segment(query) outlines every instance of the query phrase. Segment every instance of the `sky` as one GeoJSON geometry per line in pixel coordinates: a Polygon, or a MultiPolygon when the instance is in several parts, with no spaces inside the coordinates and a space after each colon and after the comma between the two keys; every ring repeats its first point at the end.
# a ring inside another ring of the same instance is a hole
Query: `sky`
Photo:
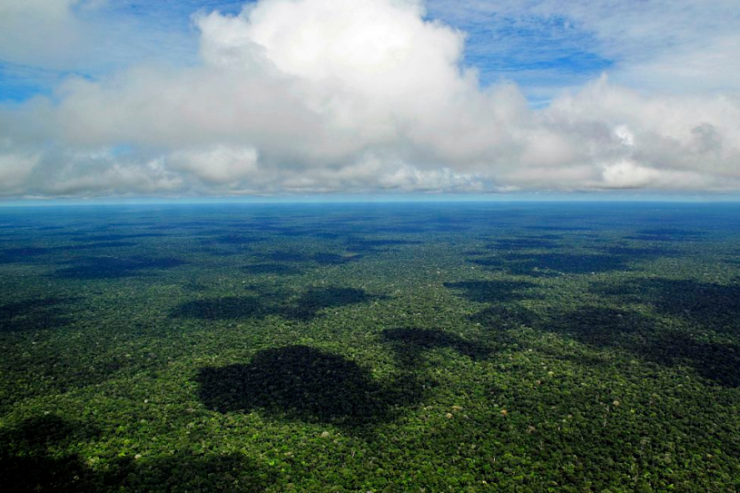
{"type": "Polygon", "coordinates": [[[724,197],[740,193],[740,0],[254,0],[0,0],[0,201],[144,197],[149,198],[355,196],[394,195],[499,196],[614,194],[638,198],[658,195],[724,197]]]}

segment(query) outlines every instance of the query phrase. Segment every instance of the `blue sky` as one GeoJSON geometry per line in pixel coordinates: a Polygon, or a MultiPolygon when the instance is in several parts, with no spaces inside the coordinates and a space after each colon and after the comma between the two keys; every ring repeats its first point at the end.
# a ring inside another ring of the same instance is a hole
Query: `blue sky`
{"type": "Polygon", "coordinates": [[[435,5],[433,1],[429,5],[431,17],[437,17],[467,33],[465,63],[479,70],[482,85],[489,85],[505,79],[514,81],[522,87],[532,103],[539,104],[548,98],[554,89],[580,85],[612,67],[615,61],[596,52],[593,33],[574,27],[567,18],[562,16],[506,15],[495,14],[482,16],[473,15],[449,16],[447,10],[435,10],[435,5]]]}
{"type": "Polygon", "coordinates": [[[740,0],[279,0],[0,0],[0,200],[178,199],[328,196],[451,196],[616,194],[649,197],[735,196],[740,185],[740,0]]]}

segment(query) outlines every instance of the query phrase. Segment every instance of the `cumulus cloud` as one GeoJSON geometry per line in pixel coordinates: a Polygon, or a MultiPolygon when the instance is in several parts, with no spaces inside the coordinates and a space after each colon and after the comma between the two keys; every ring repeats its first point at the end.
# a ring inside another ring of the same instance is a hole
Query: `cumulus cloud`
{"type": "Polygon", "coordinates": [[[37,152],[22,152],[14,149],[9,140],[0,146],[0,194],[5,195],[10,195],[22,191],[24,185],[35,168],[38,164],[41,158],[41,154],[37,152]]]}
{"type": "Polygon", "coordinates": [[[29,62],[38,62],[43,65],[60,65],[66,63],[78,47],[81,40],[82,25],[73,14],[72,9],[80,0],[0,0],[0,58],[5,61],[28,63],[29,62]]]}
{"type": "Polygon", "coordinates": [[[243,148],[233,148],[220,145],[209,149],[180,150],[171,154],[167,160],[171,168],[185,170],[207,182],[220,184],[229,183],[236,183],[243,178],[256,173],[258,157],[257,150],[251,147],[243,148]]]}
{"type": "Polygon", "coordinates": [[[669,190],[740,190],[740,103],[729,95],[681,95],[653,92],[645,94],[614,84],[605,76],[556,97],[547,108],[532,109],[518,86],[508,83],[482,88],[474,71],[463,67],[465,34],[442,23],[428,20],[423,2],[415,0],[264,0],[245,6],[240,14],[200,13],[193,18],[199,34],[200,63],[179,69],[151,63],[97,80],[70,78],[57,88],[54,96],[0,109],[0,134],[9,140],[0,150],[0,180],[7,176],[6,190],[37,195],[192,194],[244,194],[375,191],[491,192],[506,190],[605,190],[643,188],[669,190]]]}

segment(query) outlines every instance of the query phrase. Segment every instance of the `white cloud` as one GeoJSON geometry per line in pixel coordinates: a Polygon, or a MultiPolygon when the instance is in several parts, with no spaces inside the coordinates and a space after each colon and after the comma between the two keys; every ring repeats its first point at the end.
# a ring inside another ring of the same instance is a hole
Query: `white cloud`
{"type": "MultiPolygon", "coordinates": [[[[16,156],[32,148],[40,156],[32,173],[15,182],[14,190],[53,195],[88,194],[230,194],[392,190],[403,191],[595,190],[628,188],[718,190],[740,190],[740,104],[732,96],[644,93],[612,83],[606,76],[557,97],[545,109],[532,109],[518,86],[506,83],[482,89],[473,71],[461,69],[464,35],[437,21],[426,20],[423,3],[411,0],[261,0],[235,17],[214,12],[196,16],[202,61],[194,67],[174,68],[151,63],[98,80],[70,79],[58,88],[52,100],[38,99],[14,108],[0,108],[0,131],[16,144],[5,153],[16,156]]],[[[600,25],[598,20],[574,7],[572,17],[600,25]]],[[[531,8],[555,8],[549,2],[532,2],[531,8]]],[[[605,33],[616,27],[610,23],[599,28],[605,33]]]]}
{"type": "Polygon", "coordinates": [[[100,149],[84,151],[56,150],[48,151],[36,165],[26,190],[36,196],[101,196],[155,194],[168,194],[184,190],[187,184],[183,178],[167,169],[163,158],[150,159],[146,160],[141,158],[129,159],[119,156],[110,149],[100,149]]]}
{"type": "MultiPolygon", "coordinates": [[[[141,18],[136,14],[144,9],[130,7],[131,0],[0,0],[0,67],[5,74],[26,76],[30,71],[36,72],[36,83],[48,84],[69,73],[82,73],[94,76],[106,74],[142,63],[156,63],[162,65],[174,65],[194,62],[197,43],[187,30],[189,11],[182,21],[170,15],[161,15],[155,19],[141,18]]],[[[156,4],[166,4],[176,13],[175,2],[152,2],[150,10],[156,10],[156,4]]]]}
{"type": "Polygon", "coordinates": [[[114,163],[100,170],[95,170],[94,174],[89,173],[89,168],[81,166],[75,170],[67,169],[65,174],[52,182],[48,182],[43,189],[44,193],[56,196],[97,196],[163,193],[170,192],[182,184],[181,179],[167,177],[161,165],[157,161],[141,164],[128,164],[114,163]],[[81,169],[87,169],[88,173],[80,173],[81,169]]]}
{"type": "Polygon", "coordinates": [[[86,38],[88,26],[79,20],[72,10],[76,7],[83,7],[88,3],[83,0],[0,0],[0,59],[6,62],[26,64],[37,64],[44,67],[63,68],[77,58],[75,53],[81,49],[86,38]]]}
{"type": "Polygon", "coordinates": [[[660,173],[656,170],[642,166],[634,162],[627,160],[622,160],[617,162],[604,165],[602,174],[603,180],[603,186],[606,188],[642,188],[650,185],[660,178],[660,173]]]}
{"type": "Polygon", "coordinates": [[[40,160],[41,154],[37,152],[24,153],[7,150],[11,145],[9,142],[4,145],[0,145],[0,194],[6,195],[19,192],[40,160]]]}
{"type": "Polygon", "coordinates": [[[208,149],[184,150],[177,151],[169,156],[168,163],[172,169],[179,169],[187,171],[208,182],[219,184],[237,182],[257,172],[258,166],[258,154],[256,149],[250,147],[242,148],[232,148],[219,145],[208,149]]]}

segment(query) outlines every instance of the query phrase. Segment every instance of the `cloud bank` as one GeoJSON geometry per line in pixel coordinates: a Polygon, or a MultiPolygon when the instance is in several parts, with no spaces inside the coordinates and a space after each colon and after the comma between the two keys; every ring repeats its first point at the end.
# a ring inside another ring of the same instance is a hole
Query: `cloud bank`
{"type": "MultiPolygon", "coordinates": [[[[347,192],[482,192],[647,189],[651,190],[740,191],[740,103],[734,90],[690,94],[662,91],[641,92],[612,82],[604,75],[579,88],[560,93],[546,108],[532,109],[519,87],[508,82],[482,88],[475,70],[463,65],[465,33],[426,17],[425,4],[416,0],[264,0],[246,5],[238,16],[206,11],[194,15],[200,56],[197,65],[174,67],[159,63],[143,64],[100,79],[68,78],[49,96],[0,107],[0,196],[231,195],[347,192]]],[[[64,23],[77,22],[68,0],[58,16],[64,23]]],[[[0,38],[0,54],[11,52],[8,35],[0,38]]],[[[17,9],[13,18],[30,19],[17,9]]],[[[0,0],[0,13],[12,2],[0,0]]],[[[15,51],[13,57],[39,56],[15,51]]]]}

